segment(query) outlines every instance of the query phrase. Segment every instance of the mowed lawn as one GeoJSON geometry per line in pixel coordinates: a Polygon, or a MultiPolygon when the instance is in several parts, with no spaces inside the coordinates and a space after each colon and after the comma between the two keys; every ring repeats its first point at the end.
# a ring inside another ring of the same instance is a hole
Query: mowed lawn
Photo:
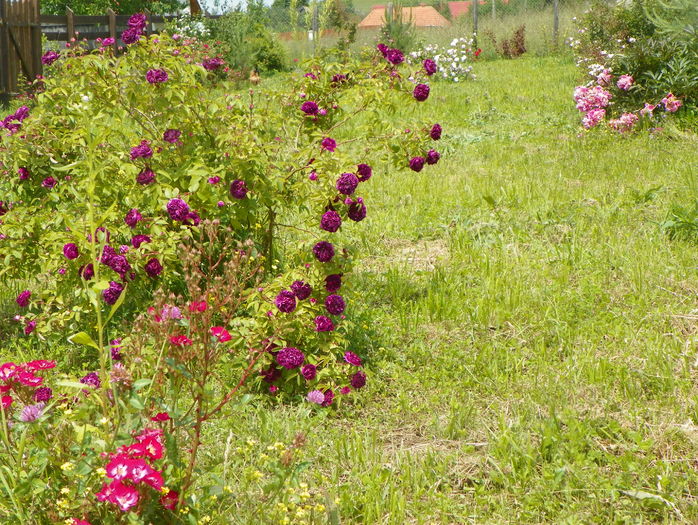
{"type": "MultiPolygon", "coordinates": [[[[336,523],[627,523],[698,520],[698,466],[697,315],[698,256],[694,243],[672,240],[659,228],[672,203],[689,204],[696,195],[698,139],[689,133],[669,130],[663,134],[622,136],[594,132],[581,135],[571,95],[576,75],[570,58],[526,58],[477,64],[478,81],[459,84],[435,83],[430,104],[421,106],[422,116],[442,123],[445,133],[438,146],[444,155],[437,167],[415,174],[376,167],[366,198],[370,214],[362,226],[348,229],[360,257],[349,304],[357,326],[354,349],[368,361],[369,386],[336,414],[311,410],[307,405],[261,410],[252,405],[217,425],[208,439],[224,442],[231,432],[235,440],[290,441],[297,432],[306,433],[308,467],[303,476],[313,489],[325,492],[336,523]]],[[[253,507],[240,502],[238,521],[253,519],[253,507]]],[[[210,461],[221,461],[222,446],[209,449],[210,461]]]]}

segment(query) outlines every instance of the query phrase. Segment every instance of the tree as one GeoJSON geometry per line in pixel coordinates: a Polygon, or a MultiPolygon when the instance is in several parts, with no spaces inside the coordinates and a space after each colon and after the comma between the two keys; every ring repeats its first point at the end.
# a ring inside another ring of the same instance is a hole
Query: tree
{"type": "Polygon", "coordinates": [[[130,14],[148,9],[151,13],[158,14],[174,13],[184,8],[187,4],[187,0],[43,0],[41,3],[41,10],[43,14],[64,14],[67,8],[71,8],[76,15],[100,15],[105,13],[107,9],[112,8],[117,14],[130,14]]]}

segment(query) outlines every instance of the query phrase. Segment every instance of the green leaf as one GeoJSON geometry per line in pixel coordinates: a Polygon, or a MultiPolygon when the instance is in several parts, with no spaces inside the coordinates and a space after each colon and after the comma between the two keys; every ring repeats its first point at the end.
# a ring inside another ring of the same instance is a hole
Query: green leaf
{"type": "Polygon", "coordinates": [[[132,388],[136,392],[145,387],[151,384],[152,380],[151,379],[143,378],[145,379],[140,379],[134,382],[132,388]]]}
{"type": "Polygon", "coordinates": [[[145,405],[144,405],[142,400],[141,399],[138,395],[133,395],[129,400],[129,404],[138,410],[143,410],[145,409],[145,405]]]}
{"type": "Polygon", "coordinates": [[[85,332],[80,332],[68,338],[68,342],[75,344],[80,344],[92,347],[99,350],[98,346],[91,337],[90,335],[85,332]]]}

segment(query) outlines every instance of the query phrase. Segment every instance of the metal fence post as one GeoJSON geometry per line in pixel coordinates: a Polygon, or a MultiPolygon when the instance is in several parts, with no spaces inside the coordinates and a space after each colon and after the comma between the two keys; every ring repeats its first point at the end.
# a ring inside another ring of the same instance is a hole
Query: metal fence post
{"type": "Polygon", "coordinates": [[[478,8],[479,0],[472,0],[473,12],[473,25],[474,41],[475,47],[477,47],[478,39],[477,35],[478,31],[478,8]]]}
{"type": "Polygon", "coordinates": [[[553,43],[556,48],[558,44],[559,28],[559,0],[553,0],[553,43]]]}
{"type": "Polygon", "coordinates": [[[496,4],[495,0],[491,0],[492,4],[492,17],[493,21],[496,20],[496,4]]]}

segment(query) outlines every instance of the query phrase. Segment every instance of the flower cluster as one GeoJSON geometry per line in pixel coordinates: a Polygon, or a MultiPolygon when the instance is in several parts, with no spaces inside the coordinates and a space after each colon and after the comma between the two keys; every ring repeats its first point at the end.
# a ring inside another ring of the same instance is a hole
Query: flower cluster
{"type": "Polygon", "coordinates": [[[440,46],[436,44],[428,44],[414,51],[408,55],[408,62],[415,65],[422,64],[427,75],[436,75],[448,81],[455,82],[476,78],[472,71],[473,67],[471,64],[477,52],[473,49],[474,40],[463,37],[452,39],[449,46],[440,46]]]}
{"type": "Polygon", "coordinates": [[[26,106],[21,106],[12,114],[6,116],[4,119],[0,120],[0,129],[2,128],[7,129],[10,135],[15,133],[21,129],[22,122],[29,116],[29,108],[26,106]]]}
{"type": "Polygon", "coordinates": [[[18,415],[18,419],[23,422],[31,422],[37,420],[44,412],[46,402],[52,399],[53,393],[51,388],[44,386],[44,378],[37,374],[45,370],[51,369],[56,366],[56,362],[49,360],[37,360],[19,364],[11,362],[7,362],[0,365],[0,409],[9,414],[16,399],[24,401],[25,405],[18,415]]]}
{"type": "Polygon", "coordinates": [[[147,21],[146,14],[138,13],[131,16],[128,21],[128,28],[121,34],[121,40],[128,45],[133,44],[139,41],[144,32],[147,21]]]}

